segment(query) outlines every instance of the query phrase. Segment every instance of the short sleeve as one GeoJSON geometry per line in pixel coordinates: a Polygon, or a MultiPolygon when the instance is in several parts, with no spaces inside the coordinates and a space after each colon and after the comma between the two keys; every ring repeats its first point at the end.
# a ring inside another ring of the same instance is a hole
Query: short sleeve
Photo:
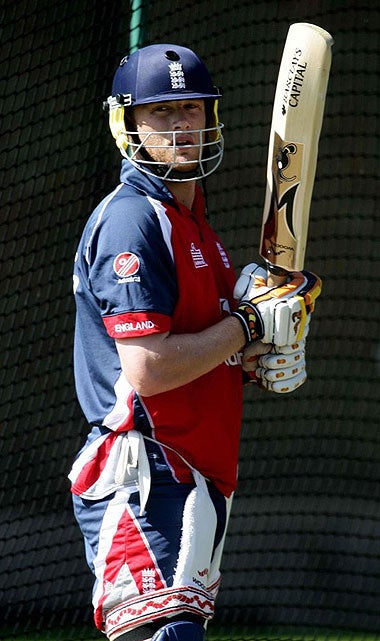
{"type": "Polygon", "coordinates": [[[168,235],[162,232],[162,223],[147,198],[142,196],[122,199],[108,207],[105,213],[96,223],[91,233],[86,250],[88,266],[88,285],[98,304],[101,316],[108,334],[114,338],[125,338],[157,332],[170,331],[172,314],[177,300],[177,284],[174,264],[168,243],[168,235]]]}

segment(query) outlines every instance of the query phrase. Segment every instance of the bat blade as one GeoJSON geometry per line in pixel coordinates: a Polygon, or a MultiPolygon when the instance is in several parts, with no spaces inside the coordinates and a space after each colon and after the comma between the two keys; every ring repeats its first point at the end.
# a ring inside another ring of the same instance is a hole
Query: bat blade
{"type": "Polygon", "coordinates": [[[269,271],[275,274],[279,274],[303,269],[306,246],[310,207],[315,175],[319,141],[331,62],[332,37],[329,33],[318,26],[306,23],[295,23],[290,26],[284,48],[278,78],[273,109],[269,143],[266,190],[260,244],[260,254],[267,262],[269,271]]]}

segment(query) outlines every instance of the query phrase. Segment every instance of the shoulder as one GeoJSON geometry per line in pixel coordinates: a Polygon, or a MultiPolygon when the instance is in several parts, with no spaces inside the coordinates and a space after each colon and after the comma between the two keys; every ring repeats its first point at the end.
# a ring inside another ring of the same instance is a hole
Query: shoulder
{"type": "Polygon", "coordinates": [[[146,252],[150,246],[157,248],[165,243],[162,219],[159,215],[160,211],[165,211],[165,205],[156,199],[130,185],[120,183],[113,191],[101,201],[90,216],[83,232],[79,247],[79,254],[85,255],[87,263],[92,264],[96,257],[107,256],[113,254],[116,248],[121,247],[130,251],[140,250],[144,247],[146,252]]]}
{"type": "Polygon", "coordinates": [[[120,183],[114,191],[100,203],[94,212],[95,216],[97,213],[104,220],[114,219],[118,220],[126,217],[130,218],[143,217],[151,214],[153,210],[149,194],[140,191],[133,186],[120,183]]]}
{"type": "Polygon", "coordinates": [[[152,199],[146,194],[140,192],[131,186],[121,183],[110,194],[103,199],[95,209],[88,220],[85,230],[85,236],[92,237],[104,231],[111,232],[118,234],[126,232],[131,233],[134,229],[144,227],[150,227],[155,224],[156,214],[156,208],[152,199]]]}

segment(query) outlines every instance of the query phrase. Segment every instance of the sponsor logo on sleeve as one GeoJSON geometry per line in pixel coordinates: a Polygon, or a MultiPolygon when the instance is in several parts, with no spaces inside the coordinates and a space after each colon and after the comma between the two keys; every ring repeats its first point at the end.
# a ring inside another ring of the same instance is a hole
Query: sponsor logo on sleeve
{"type": "Polygon", "coordinates": [[[133,253],[129,252],[124,252],[119,254],[115,259],[113,264],[113,268],[116,274],[119,278],[117,283],[140,282],[140,276],[136,275],[140,267],[140,261],[137,255],[133,253]]]}

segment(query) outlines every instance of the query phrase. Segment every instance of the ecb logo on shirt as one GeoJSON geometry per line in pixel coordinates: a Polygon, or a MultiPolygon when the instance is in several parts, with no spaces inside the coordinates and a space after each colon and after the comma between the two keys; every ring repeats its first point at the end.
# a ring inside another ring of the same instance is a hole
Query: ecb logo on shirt
{"type": "Polygon", "coordinates": [[[119,282],[127,282],[130,280],[137,280],[132,278],[136,273],[139,269],[140,265],[140,261],[138,257],[134,254],[129,252],[125,252],[118,255],[115,259],[113,264],[113,268],[115,272],[120,279],[119,282]]]}

